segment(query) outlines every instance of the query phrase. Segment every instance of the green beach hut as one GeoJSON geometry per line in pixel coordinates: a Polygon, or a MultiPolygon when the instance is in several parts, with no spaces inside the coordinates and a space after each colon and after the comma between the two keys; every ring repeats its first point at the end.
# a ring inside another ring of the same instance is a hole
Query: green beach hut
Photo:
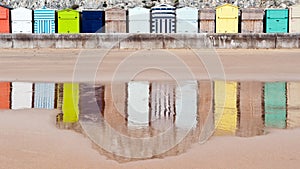
{"type": "Polygon", "coordinates": [[[66,9],[58,11],[58,33],[79,33],[80,31],[80,15],[79,11],[71,9],[66,9]]]}
{"type": "Polygon", "coordinates": [[[288,22],[289,18],[288,9],[267,9],[266,12],[266,33],[288,33],[288,22]]]}

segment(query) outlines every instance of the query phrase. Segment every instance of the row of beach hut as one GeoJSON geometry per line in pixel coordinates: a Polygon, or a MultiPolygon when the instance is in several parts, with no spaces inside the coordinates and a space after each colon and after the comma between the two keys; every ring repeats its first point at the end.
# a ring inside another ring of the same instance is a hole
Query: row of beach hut
{"type": "Polygon", "coordinates": [[[279,33],[291,33],[300,32],[300,6],[294,6],[289,9],[271,9],[247,8],[239,10],[239,7],[229,4],[225,4],[214,9],[205,8],[198,10],[197,8],[189,7],[177,8],[165,4],[161,4],[150,9],[139,7],[131,8],[127,10],[115,7],[104,10],[84,10],[80,12],[76,10],[68,9],[58,11],[51,9],[37,9],[33,11],[25,8],[10,9],[9,7],[0,5],[0,33],[105,33],[196,33],[279,33]]]}

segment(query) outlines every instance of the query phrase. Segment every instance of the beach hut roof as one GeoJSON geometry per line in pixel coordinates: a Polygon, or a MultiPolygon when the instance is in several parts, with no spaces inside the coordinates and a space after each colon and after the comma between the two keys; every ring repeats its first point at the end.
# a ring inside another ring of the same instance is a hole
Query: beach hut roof
{"type": "Polygon", "coordinates": [[[226,3],[226,4],[221,5],[216,7],[216,9],[221,8],[225,6],[229,6],[232,7],[237,8],[239,7],[231,4],[226,3]]]}

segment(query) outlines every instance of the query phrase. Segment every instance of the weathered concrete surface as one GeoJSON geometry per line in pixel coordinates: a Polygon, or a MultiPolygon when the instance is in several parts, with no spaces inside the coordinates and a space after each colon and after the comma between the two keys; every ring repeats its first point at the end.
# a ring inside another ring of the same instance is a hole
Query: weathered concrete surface
{"type": "Polygon", "coordinates": [[[210,34],[208,35],[210,40],[212,41],[214,49],[215,48],[235,48],[254,49],[267,49],[272,48],[270,49],[276,48],[276,40],[278,35],[276,34],[265,34],[261,33],[263,34],[210,34]]]}
{"type": "Polygon", "coordinates": [[[1,34],[0,39],[0,47],[3,48],[12,48],[13,46],[13,44],[11,34],[1,34]]]}
{"type": "Polygon", "coordinates": [[[300,34],[292,34],[287,33],[283,34],[279,34],[277,35],[276,44],[276,48],[298,48],[300,47],[299,42],[300,34]]]}
{"type": "Polygon", "coordinates": [[[295,48],[299,48],[299,44],[300,34],[296,33],[282,34],[267,34],[263,33],[255,34],[212,34],[132,34],[118,33],[116,34],[99,33],[95,34],[0,34],[0,48],[61,48],[68,49],[66,48],[75,49],[118,49],[172,49],[195,48],[219,48],[224,49],[233,48],[256,49],[295,48]]]}

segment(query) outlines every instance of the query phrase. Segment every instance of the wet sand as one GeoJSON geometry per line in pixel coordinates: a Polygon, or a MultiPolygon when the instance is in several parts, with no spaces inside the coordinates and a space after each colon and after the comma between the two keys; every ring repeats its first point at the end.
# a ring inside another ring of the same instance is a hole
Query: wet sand
{"type": "Polygon", "coordinates": [[[14,169],[20,168],[29,169],[57,168],[64,169],[100,168],[123,169],[127,168],[138,169],[149,169],[153,168],[162,169],[170,168],[174,169],[191,168],[257,168],[298,168],[300,157],[300,148],[299,144],[300,134],[300,129],[278,130],[273,130],[266,136],[260,136],[248,138],[232,137],[212,137],[209,141],[204,144],[194,144],[187,152],[177,156],[173,156],[162,159],[156,159],[123,163],[119,163],[115,161],[106,159],[106,157],[98,153],[92,146],[91,142],[82,135],[71,130],[58,130],[55,126],[54,118],[55,120],[56,111],[38,110],[29,110],[11,111],[0,111],[0,168],[7,169],[7,168],[14,169]]]}
{"type": "MultiPolygon", "coordinates": [[[[128,60],[128,56],[133,55],[144,56],[138,58],[150,57],[150,59],[139,59],[127,64],[125,70],[119,69],[118,77],[113,80],[127,80],[121,78],[132,72],[136,73],[134,68],[143,65],[145,62],[153,65],[158,64],[163,65],[177,75],[179,80],[187,80],[188,77],[182,73],[183,68],[178,67],[178,63],[176,61],[181,59],[184,63],[194,74],[196,79],[201,80],[205,80],[209,79],[207,69],[210,73],[210,76],[214,79],[223,79],[223,73],[218,70],[222,70],[213,58],[218,55],[224,68],[226,79],[231,80],[247,80],[274,81],[278,80],[291,81],[300,80],[300,69],[299,65],[300,61],[300,49],[265,50],[235,49],[199,51],[202,61],[190,50],[146,50],[138,53],[133,50],[116,50],[110,51],[106,56],[102,57],[106,51],[100,50],[60,49],[1,49],[0,62],[0,81],[53,81],[57,82],[68,81],[92,81],[96,79],[98,81],[112,81],[115,72],[120,67],[120,63],[124,63],[124,61],[128,60]],[[168,54],[172,54],[171,59],[166,57],[168,54]],[[205,66],[210,67],[205,70],[205,66]],[[78,56],[80,59],[77,63],[78,56]],[[75,71],[75,77],[73,76],[75,71]]],[[[171,77],[157,70],[149,70],[137,75],[136,79],[143,80],[165,80],[171,77]]]]}
{"type": "MultiPolygon", "coordinates": [[[[171,169],[196,168],[297,168],[300,163],[300,148],[299,144],[300,136],[300,129],[274,130],[267,135],[248,138],[230,137],[213,137],[204,144],[194,144],[186,153],[161,159],[138,161],[120,164],[101,155],[94,149],[89,139],[80,134],[70,130],[60,130],[55,127],[55,116],[58,111],[34,110],[29,109],[16,111],[6,110],[0,110],[0,168],[31,168],[35,169],[50,168],[113,168],[154,168],[171,169]]],[[[111,81],[114,71],[127,55],[132,54],[132,50],[121,50],[111,51],[107,57],[101,58],[98,54],[104,51],[94,50],[85,51],[66,49],[1,49],[0,62],[0,81],[47,81],[62,82],[74,80],[74,66],[79,55],[83,57],[81,71],[74,81],[92,81],[95,76],[97,81],[111,81]],[[97,67],[99,59],[103,59],[99,67],[97,67]]],[[[300,49],[268,50],[254,50],[236,49],[234,50],[217,50],[225,70],[226,79],[237,80],[275,81],[279,80],[290,81],[299,81],[300,64],[300,49]]],[[[200,80],[209,79],[203,65],[189,50],[171,50],[163,52],[172,52],[185,61],[188,66],[196,75],[196,79],[200,80]]],[[[157,71],[148,71],[135,78],[142,80],[165,80],[170,77],[157,71]]],[[[181,69],[177,69],[175,62],[161,59],[160,64],[175,68],[173,73],[177,73],[183,81],[186,77],[180,74],[181,69]]],[[[213,69],[212,77],[217,80],[223,76],[213,69]]],[[[128,67],[127,72],[133,71],[133,67],[128,67]]],[[[147,55],[152,51],[145,51],[147,55]]],[[[209,59],[209,55],[203,59],[209,59]]]]}

